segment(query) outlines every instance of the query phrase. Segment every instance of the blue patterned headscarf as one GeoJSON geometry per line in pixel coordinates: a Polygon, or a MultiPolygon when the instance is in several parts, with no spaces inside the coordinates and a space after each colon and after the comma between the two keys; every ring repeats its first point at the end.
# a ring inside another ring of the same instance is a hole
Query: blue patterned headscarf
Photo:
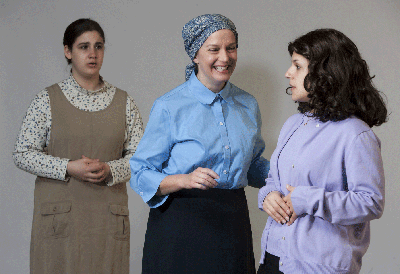
{"type": "Polygon", "coordinates": [[[231,30],[234,34],[236,39],[236,43],[238,43],[238,35],[234,23],[228,18],[222,15],[218,14],[206,14],[197,17],[189,21],[183,28],[182,33],[182,37],[184,41],[185,50],[189,56],[192,61],[192,63],[186,66],[186,80],[190,79],[190,76],[195,68],[195,64],[193,60],[195,57],[197,52],[210,35],[215,32],[222,29],[227,29],[231,30]]]}

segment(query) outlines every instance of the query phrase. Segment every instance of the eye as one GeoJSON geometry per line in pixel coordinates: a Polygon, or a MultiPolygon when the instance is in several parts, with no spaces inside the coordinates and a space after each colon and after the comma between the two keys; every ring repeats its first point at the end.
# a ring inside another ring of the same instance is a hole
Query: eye
{"type": "Polygon", "coordinates": [[[209,51],[214,52],[220,51],[219,50],[219,48],[210,48],[209,51]]]}
{"type": "Polygon", "coordinates": [[[233,47],[228,47],[227,50],[230,51],[235,51],[236,50],[236,46],[231,46],[233,47]]]}
{"type": "Polygon", "coordinates": [[[80,46],[80,49],[86,50],[88,47],[87,45],[84,45],[80,46]]]}
{"type": "Polygon", "coordinates": [[[96,47],[96,49],[101,50],[99,49],[103,49],[104,46],[101,44],[97,44],[96,47]]]}

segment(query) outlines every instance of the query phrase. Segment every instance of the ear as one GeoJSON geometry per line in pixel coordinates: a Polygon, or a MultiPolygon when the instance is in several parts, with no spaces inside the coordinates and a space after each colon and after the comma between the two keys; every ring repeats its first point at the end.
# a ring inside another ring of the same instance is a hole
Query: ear
{"type": "Polygon", "coordinates": [[[67,59],[71,60],[72,58],[72,53],[68,46],[66,44],[64,47],[64,54],[67,59]]]}
{"type": "Polygon", "coordinates": [[[199,63],[197,57],[197,52],[196,54],[192,61],[196,64],[198,64],[199,63]]]}

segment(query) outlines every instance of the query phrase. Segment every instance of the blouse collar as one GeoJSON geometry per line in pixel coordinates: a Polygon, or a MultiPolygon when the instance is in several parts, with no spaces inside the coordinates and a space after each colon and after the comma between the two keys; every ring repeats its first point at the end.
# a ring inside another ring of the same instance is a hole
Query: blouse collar
{"type": "Polygon", "coordinates": [[[230,96],[231,92],[231,83],[228,81],[225,86],[219,93],[215,93],[210,90],[200,82],[195,74],[195,72],[193,72],[190,77],[188,81],[188,84],[189,88],[195,97],[203,104],[207,104],[211,105],[218,97],[223,97],[221,98],[228,102],[233,102],[230,96]]]}
{"type": "Polygon", "coordinates": [[[76,81],[72,74],[71,73],[69,77],[67,80],[67,84],[79,92],[88,96],[93,95],[94,95],[107,91],[109,87],[109,84],[105,81],[103,80],[102,76],[100,76],[100,80],[102,81],[104,85],[101,88],[94,91],[91,91],[84,88],[76,81]]]}

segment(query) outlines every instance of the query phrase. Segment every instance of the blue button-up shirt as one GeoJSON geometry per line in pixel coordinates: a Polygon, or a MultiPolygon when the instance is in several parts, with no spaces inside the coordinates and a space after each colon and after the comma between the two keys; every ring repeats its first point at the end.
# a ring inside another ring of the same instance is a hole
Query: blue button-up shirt
{"type": "Polygon", "coordinates": [[[261,263],[263,262],[265,250],[274,255],[280,257],[280,271],[287,273],[359,273],[361,266],[361,260],[369,245],[370,237],[370,220],[378,218],[382,215],[384,204],[384,174],[379,140],[367,124],[356,118],[350,118],[337,122],[330,121],[323,123],[300,114],[296,114],[287,120],[281,131],[276,149],[271,157],[271,168],[266,184],[259,192],[259,208],[261,209],[265,197],[272,191],[279,191],[285,196],[290,193],[285,189],[287,184],[296,187],[291,196],[293,207],[298,217],[291,226],[279,224],[269,217],[261,241],[262,254],[261,263]]]}
{"type": "Polygon", "coordinates": [[[162,180],[168,175],[181,174],[187,174],[199,167],[211,169],[219,175],[217,188],[228,189],[242,188],[249,184],[258,187],[262,186],[269,170],[269,162],[261,156],[265,145],[260,133],[261,129],[261,121],[259,107],[254,97],[229,82],[225,86],[217,95],[203,85],[193,73],[188,81],[157,99],[152,108],[149,120],[144,134],[134,155],[130,160],[131,170],[130,186],[136,191],[150,207],[159,207],[169,196],[159,196],[155,195],[162,180]]]}

